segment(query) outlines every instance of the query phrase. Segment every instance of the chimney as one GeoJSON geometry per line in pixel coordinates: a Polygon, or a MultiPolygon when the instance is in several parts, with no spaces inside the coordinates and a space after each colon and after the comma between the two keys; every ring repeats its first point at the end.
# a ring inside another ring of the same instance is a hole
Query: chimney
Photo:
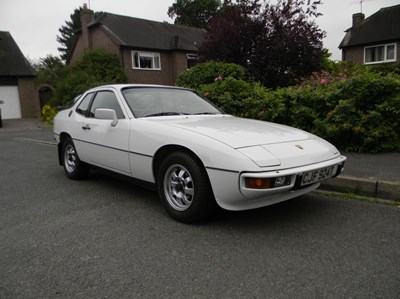
{"type": "Polygon", "coordinates": [[[84,45],[84,49],[92,49],[92,41],[90,33],[88,29],[88,25],[92,23],[94,19],[94,13],[92,10],[88,9],[87,5],[85,2],[81,11],[80,16],[81,23],[82,35],[84,45]]]}
{"type": "Polygon", "coordinates": [[[362,22],[363,24],[364,18],[365,20],[365,15],[362,13],[355,13],[357,14],[353,14],[352,19],[353,17],[353,22],[352,27],[356,27],[360,25],[362,22]]]}

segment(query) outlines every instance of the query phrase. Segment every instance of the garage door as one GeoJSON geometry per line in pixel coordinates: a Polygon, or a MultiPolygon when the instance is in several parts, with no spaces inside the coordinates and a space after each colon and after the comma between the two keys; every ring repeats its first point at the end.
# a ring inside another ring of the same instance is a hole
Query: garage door
{"type": "Polygon", "coordinates": [[[2,119],[10,119],[21,118],[21,112],[19,96],[18,87],[16,86],[0,86],[0,106],[2,117],[2,119]]]}

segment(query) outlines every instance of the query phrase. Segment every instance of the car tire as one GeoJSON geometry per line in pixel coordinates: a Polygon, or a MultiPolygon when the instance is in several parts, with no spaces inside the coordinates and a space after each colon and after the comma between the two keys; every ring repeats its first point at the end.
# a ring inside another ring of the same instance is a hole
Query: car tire
{"type": "Polygon", "coordinates": [[[73,142],[71,138],[67,138],[63,144],[62,150],[62,154],[63,166],[65,172],[68,177],[75,180],[79,180],[87,178],[89,174],[89,169],[86,164],[81,161],[80,160],[76,150],[73,142]]]}
{"type": "Polygon", "coordinates": [[[187,223],[191,223],[200,221],[210,217],[216,211],[218,207],[215,201],[207,173],[204,167],[200,161],[187,153],[181,152],[177,152],[169,155],[161,164],[158,174],[158,189],[161,201],[165,209],[170,216],[176,220],[187,223]]]}

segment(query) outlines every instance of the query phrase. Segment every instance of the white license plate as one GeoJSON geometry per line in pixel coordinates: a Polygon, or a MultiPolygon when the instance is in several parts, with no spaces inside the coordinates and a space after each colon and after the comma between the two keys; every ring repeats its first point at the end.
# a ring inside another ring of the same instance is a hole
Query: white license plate
{"type": "Polygon", "coordinates": [[[303,173],[302,179],[300,185],[302,186],[312,184],[329,178],[335,175],[338,165],[334,165],[328,167],[303,173]]]}

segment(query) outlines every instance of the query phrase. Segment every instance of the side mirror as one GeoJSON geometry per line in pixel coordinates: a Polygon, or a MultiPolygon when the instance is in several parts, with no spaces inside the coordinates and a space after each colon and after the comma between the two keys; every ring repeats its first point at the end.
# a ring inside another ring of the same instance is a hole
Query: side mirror
{"type": "Polygon", "coordinates": [[[117,125],[118,121],[117,116],[115,110],[111,109],[103,108],[97,108],[95,111],[95,118],[97,119],[112,120],[111,126],[114,127],[117,125]]]}

